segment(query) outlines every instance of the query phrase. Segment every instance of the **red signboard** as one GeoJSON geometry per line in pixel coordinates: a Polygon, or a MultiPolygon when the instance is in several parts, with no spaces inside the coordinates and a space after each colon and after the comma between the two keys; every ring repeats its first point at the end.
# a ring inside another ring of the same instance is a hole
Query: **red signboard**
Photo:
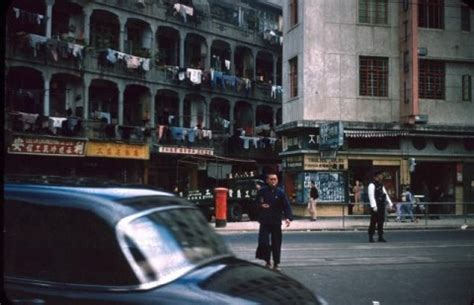
{"type": "Polygon", "coordinates": [[[77,140],[58,139],[46,138],[37,138],[22,136],[14,136],[12,141],[8,147],[8,153],[13,154],[43,155],[54,156],[60,156],[83,157],[85,156],[85,141],[77,140]]]}

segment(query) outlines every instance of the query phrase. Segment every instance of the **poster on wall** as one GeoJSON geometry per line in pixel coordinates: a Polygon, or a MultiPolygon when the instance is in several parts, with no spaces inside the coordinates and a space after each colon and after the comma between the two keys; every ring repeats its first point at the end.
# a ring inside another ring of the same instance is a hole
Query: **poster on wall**
{"type": "Polygon", "coordinates": [[[307,202],[309,197],[311,179],[314,180],[319,192],[319,198],[318,202],[322,203],[326,202],[337,203],[347,202],[348,191],[347,182],[347,174],[342,171],[327,171],[323,172],[305,172],[300,174],[300,181],[303,181],[303,191],[300,195],[299,202],[307,202]]]}

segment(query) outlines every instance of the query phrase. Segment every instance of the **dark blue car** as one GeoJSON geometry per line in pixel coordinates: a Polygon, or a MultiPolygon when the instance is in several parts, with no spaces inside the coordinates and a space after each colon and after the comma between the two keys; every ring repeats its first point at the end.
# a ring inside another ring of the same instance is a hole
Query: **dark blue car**
{"type": "Polygon", "coordinates": [[[144,188],[116,186],[100,186],[60,185],[17,181],[4,183],[4,287],[7,298],[13,304],[52,304],[59,305],[88,304],[260,304],[321,304],[316,296],[298,282],[282,274],[236,258],[207,223],[200,211],[187,202],[168,193],[144,188]]]}

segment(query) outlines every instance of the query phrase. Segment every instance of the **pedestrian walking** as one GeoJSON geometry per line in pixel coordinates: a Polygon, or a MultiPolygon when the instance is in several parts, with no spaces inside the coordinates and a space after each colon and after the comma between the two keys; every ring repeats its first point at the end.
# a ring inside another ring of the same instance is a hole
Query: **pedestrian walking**
{"type": "Polygon", "coordinates": [[[402,196],[403,201],[401,206],[400,221],[404,222],[407,215],[409,219],[410,218],[411,222],[415,222],[415,218],[413,214],[413,207],[414,201],[415,203],[414,197],[409,186],[406,186],[404,192],[402,196]]]}
{"type": "Polygon", "coordinates": [[[285,226],[289,227],[292,220],[292,212],[290,204],[286,195],[282,189],[278,187],[278,178],[276,174],[271,173],[266,176],[266,185],[259,190],[256,197],[256,203],[259,208],[259,215],[258,220],[260,224],[258,239],[258,245],[255,258],[265,260],[267,269],[272,267],[270,260],[272,255],[273,261],[273,269],[278,271],[281,257],[282,233],[282,216],[284,215],[285,226]]]}
{"type": "Polygon", "coordinates": [[[307,209],[309,210],[311,217],[311,221],[316,221],[317,219],[317,214],[316,210],[317,200],[319,197],[319,192],[313,180],[311,180],[310,194],[309,198],[308,205],[307,209]]]}
{"type": "Polygon", "coordinates": [[[393,205],[389,197],[383,184],[383,171],[376,171],[373,176],[373,180],[368,186],[368,195],[371,209],[370,214],[370,223],[368,231],[369,237],[369,242],[374,242],[374,235],[376,226],[377,226],[378,238],[378,242],[386,242],[383,236],[384,232],[383,228],[385,219],[386,203],[389,202],[389,208],[391,209],[393,205]]]}

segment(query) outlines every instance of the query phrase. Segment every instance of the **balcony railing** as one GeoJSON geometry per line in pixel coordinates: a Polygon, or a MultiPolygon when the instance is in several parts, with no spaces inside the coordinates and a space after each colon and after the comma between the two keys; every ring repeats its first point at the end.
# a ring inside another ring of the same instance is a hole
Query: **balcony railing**
{"type": "Polygon", "coordinates": [[[104,123],[103,121],[94,119],[86,120],[76,117],[53,117],[30,113],[18,112],[13,112],[6,115],[5,125],[5,129],[13,132],[36,135],[45,135],[67,137],[72,137],[107,140],[119,140],[129,142],[144,142],[151,141],[151,132],[150,128],[139,126],[130,126],[104,123]]]}
{"type": "Polygon", "coordinates": [[[15,57],[24,59],[30,61],[34,61],[40,64],[62,67],[81,69],[84,68],[85,49],[83,45],[78,44],[56,39],[49,39],[44,36],[34,34],[22,33],[7,36],[6,49],[6,57],[15,57]]]}

